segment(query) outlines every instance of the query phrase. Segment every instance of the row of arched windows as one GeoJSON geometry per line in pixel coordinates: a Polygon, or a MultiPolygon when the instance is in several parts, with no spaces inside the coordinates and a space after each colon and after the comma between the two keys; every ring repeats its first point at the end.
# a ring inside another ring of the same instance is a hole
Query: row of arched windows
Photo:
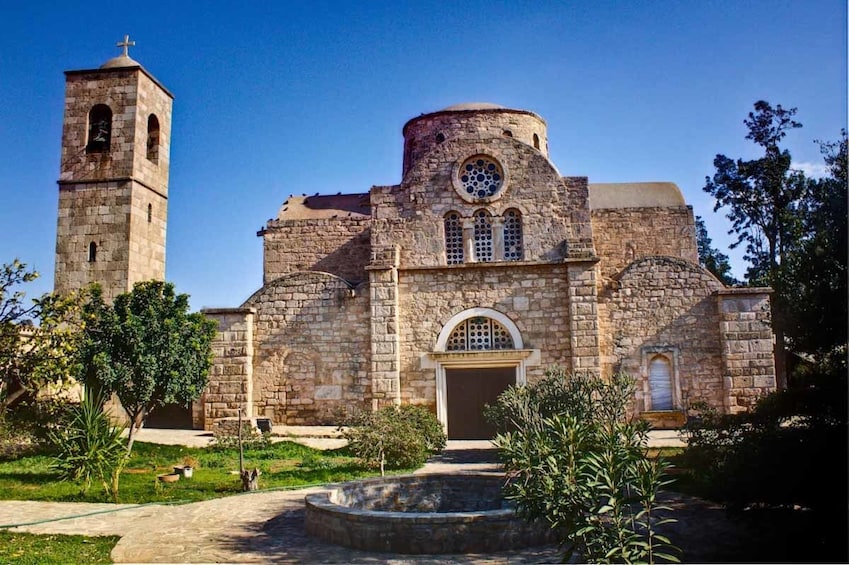
{"type": "Polygon", "coordinates": [[[444,215],[445,249],[447,264],[459,264],[468,262],[518,261],[523,259],[522,214],[516,209],[507,209],[502,216],[492,216],[486,209],[479,209],[473,213],[472,218],[464,218],[455,210],[444,215]]]}
{"type": "MultiPolygon", "coordinates": [[[[112,134],[112,122],[113,114],[108,105],[98,104],[91,108],[88,117],[88,134],[86,146],[86,153],[105,153],[110,151],[112,134]]],[[[156,114],[149,114],[147,128],[146,153],[147,159],[153,162],[158,162],[160,139],[160,125],[156,114]]]]}

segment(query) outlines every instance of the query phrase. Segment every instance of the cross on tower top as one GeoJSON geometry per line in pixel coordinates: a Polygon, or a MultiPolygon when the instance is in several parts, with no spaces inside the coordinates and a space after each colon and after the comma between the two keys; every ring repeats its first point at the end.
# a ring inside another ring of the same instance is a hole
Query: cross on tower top
{"type": "Polygon", "coordinates": [[[123,41],[116,44],[119,47],[123,47],[123,57],[129,57],[128,52],[128,48],[131,46],[135,46],[135,41],[129,41],[129,35],[125,35],[123,41]]]}

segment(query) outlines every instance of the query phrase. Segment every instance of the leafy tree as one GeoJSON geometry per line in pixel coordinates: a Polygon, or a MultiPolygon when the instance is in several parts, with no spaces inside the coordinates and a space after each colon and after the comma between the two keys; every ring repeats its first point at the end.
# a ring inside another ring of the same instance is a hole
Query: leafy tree
{"type": "Polygon", "coordinates": [[[744,122],[749,132],[745,138],[753,141],[763,149],[763,156],[753,160],[733,160],[719,153],[714,160],[715,172],[713,178],[707,176],[704,190],[716,199],[714,211],[725,208],[732,223],[732,230],[738,237],[732,248],[745,243],[745,257],[750,263],[746,278],[753,284],[772,286],[776,291],[778,300],[773,300],[773,326],[776,337],[776,358],[779,387],[786,388],[786,377],[784,369],[784,339],[786,323],[782,310],[781,297],[785,295],[779,270],[802,230],[799,211],[808,189],[808,182],[803,173],[791,169],[791,156],[788,150],[778,147],[788,130],[801,127],[801,123],[794,120],[796,108],[784,109],[781,105],[771,106],[767,101],[758,101],[744,122]]]}
{"type": "Polygon", "coordinates": [[[217,326],[200,313],[188,313],[188,295],[175,293],[173,284],[156,281],[136,283],[131,292],[118,295],[111,306],[104,302],[100,290],[96,289],[91,300],[85,307],[86,323],[84,339],[81,350],[81,375],[89,387],[115,393],[129,416],[129,435],[127,451],[131,451],[135,433],[143,424],[144,418],[159,406],[170,403],[187,404],[199,397],[206,385],[212,360],[211,343],[217,326]]]}
{"type": "Polygon", "coordinates": [[[849,292],[847,288],[847,207],[847,133],[844,129],[838,142],[819,142],[830,175],[821,179],[810,179],[808,192],[801,205],[800,214],[802,235],[783,266],[781,288],[788,288],[789,295],[782,300],[786,312],[788,339],[794,350],[811,354],[827,364],[839,363],[845,372],[847,335],[846,315],[849,292]]]}
{"type": "Polygon", "coordinates": [[[38,273],[16,259],[0,268],[0,414],[26,393],[34,393],[49,385],[58,385],[69,382],[74,372],[75,351],[79,341],[80,296],[86,291],[64,295],[46,294],[27,305],[25,301],[26,293],[19,287],[38,278],[38,273]]]}
{"type": "Polygon", "coordinates": [[[689,469],[690,484],[697,494],[722,502],[730,509],[757,509],[780,516],[787,529],[798,522],[787,521],[794,515],[806,517],[802,531],[787,532],[796,539],[806,539],[806,544],[790,544],[800,554],[758,555],[766,561],[776,558],[789,562],[847,562],[847,472],[847,375],[844,371],[827,374],[822,373],[811,375],[810,386],[778,391],[759,399],[754,411],[724,416],[702,402],[691,407],[697,416],[689,419],[684,432],[688,444],[681,458],[682,467],[689,469]]]}
{"type": "Polygon", "coordinates": [[[708,234],[707,229],[701,217],[696,216],[695,220],[699,261],[701,265],[713,274],[722,282],[727,286],[732,286],[740,283],[732,274],[728,256],[720,252],[719,250],[712,247],[712,241],[708,234]]]}

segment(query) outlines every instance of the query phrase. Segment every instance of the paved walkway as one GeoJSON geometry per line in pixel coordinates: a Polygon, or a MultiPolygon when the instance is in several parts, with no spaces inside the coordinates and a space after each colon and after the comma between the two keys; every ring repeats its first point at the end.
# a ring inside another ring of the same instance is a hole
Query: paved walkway
{"type": "MultiPolygon", "coordinates": [[[[556,546],[487,554],[410,556],[359,551],[328,544],[308,536],[304,530],[304,495],[321,489],[312,488],[292,491],[264,491],[176,506],[158,505],[126,505],[16,501],[0,501],[0,525],[22,524],[14,530],[38,533],[100,535],[117,535],[122,537],[111,554],[114,562],[155,563],[209,563],[213,562],[246,563],[512,563],[558,562],[560,556],[556,546]]],[[[419,472],[499,471],[496,455],[488,441],[451,441],[443,454],[432,459],[419,472]]],[[[204,446],[211,439],[200,432],[181,430],[143,430],[138,440],[204,446]]],[[[717,510],[699,502],[698,521],[698,536],[728,536],[727,525],[711,528],[710,516],[716,516],[717,510]]],[[[340,441],[313,429],[309,441],[340,441]]]]}
{"type": "MultiPolygon", "coordinates": [[[[274,426],[272,430],[272,441],[293,441],[319,449],[333,449],[344,446],[346,442],[342,437],[336,426],[274,426]]],[[[183,445],[191,447],[204,447],[209,445],[213,438],[212,432],[200,430],[165,429],[143,428],[136,436],[137,441],[156,443],[170,445],[183,445]]],[[[684,447],[685,443],[680,438],[676,430],[653,430],[649,432],[648,447],[684,447]]],[[[472,442],[460,441],[455,445],[472,445],[472,443],[485,447],[490,447],[490,443],[485,440],[473,440],[472,442]]]]}

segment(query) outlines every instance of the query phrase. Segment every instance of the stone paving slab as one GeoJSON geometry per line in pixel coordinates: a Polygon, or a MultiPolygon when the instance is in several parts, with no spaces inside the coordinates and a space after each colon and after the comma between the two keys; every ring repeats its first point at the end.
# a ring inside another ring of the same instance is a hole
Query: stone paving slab
{"type": "Polygon", "coordinates": [[[144,505],[97,503],[75,503],[28,501],[0,501],[0,526],[19,524],[28,524],[11,530],[40,533],[98,536],[105,535],[123,535],[141,519],[156,516],[159,512],[169,507],[161,505],[144,505]]]}

